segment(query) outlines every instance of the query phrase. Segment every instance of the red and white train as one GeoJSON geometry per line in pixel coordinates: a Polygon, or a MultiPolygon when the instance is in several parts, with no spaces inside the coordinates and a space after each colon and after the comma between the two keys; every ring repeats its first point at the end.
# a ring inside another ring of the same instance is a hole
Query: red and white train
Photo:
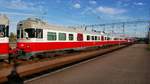
{"type": "Polygon", "coordinates": [[[17,54],[21,54],[19,55],[29,57],[32,56],[34,54],[43,52],[52,51],[64,50],[71,49],[77,49],[91,47],[100,46],[111,45],[129,43],[134,42],[127,38],[115,36],[109,36],[108,34],[100,32],[90,31],[84,29],[74,28],[69,28],[61,26],[56,25],[52,25],[42,21],[42,20],[35,18],[29,18],[25,20],[20,21],[17,25],[17,48],[14,50],[10,50],[9,43],[9,37],[8,39],[9,31],[9,19],[5,16],[7,15],[0,15],[0,60],[3,59],[7,59],[9,54],[17,51],[21,51],[22,52],[17,54]]]}
{"type": "Polygon", "coordinates": [[[49,51],[63,50],[70,49],[83,48],[97,46],[110,45],[115,44],[119,44],[128,43],[129,41],[130,40],[123,38],[125,37],[116,37],[108,36],[107,34],[103,33],[96,32],[84,30],[85,29],[68,28],[60,26],[54,25],[49,24],[40,20],[41,19],[33,18],[28,18],[28,19],[21,21],[17,24],[17,48],[20,49],[30,56],[31,55],[37,53],[49,51]]]}
{"type": "Polygon", "coordinates": [[[9,52],[9,37],[8,39],[9,31],[9,20],[6,15],[0,14],[0,60],[3,59],[7,59],[9,52]]]}

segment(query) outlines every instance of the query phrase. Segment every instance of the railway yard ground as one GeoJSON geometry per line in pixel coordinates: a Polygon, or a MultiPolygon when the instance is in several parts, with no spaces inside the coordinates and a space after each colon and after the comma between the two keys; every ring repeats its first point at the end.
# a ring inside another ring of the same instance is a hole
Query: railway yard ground
{"type": "MultiPolygon", "coordinates": [[[[150,56],[150,52],[148,48],[148,45],[144,44],[134,44],[128,47],[124,48],[122,48],[126,46],[124,45],[111,47],[111,48],[92,50],[80,52],[76,52],[67,54],[62,55],[64,56],[59,56],[59,55],[53,58],[46,58],[39,61],[30,61],[24,62],[17,67],[17,71],[24,81],[25,84],[150,84],[150,56]],[[121,47],[122,49],[117,49],[121,47]],[[36,74],[41,74],[39,75],[36,74]]],[[[11,65],[4,63],[6,66],[2,68],[2,65],[0,68],[1,68],[0,73],[0,83],[3,83],[7,81],[7,76],[11,73],[12,69],[12,65],[11,65]]]]}
{"type": "Polygon", "coordinates": [[[28,81],[24,84],[150,84],[150,60],[150,52],[146,49],[147,47],[147,45],[143,44],[136,44],[126,48],[107,54],[103,55],[89,61],[84,62],[71,67],[51,74],[46,75],[42,77],[28,81]]]}
{"type": "MultiPolygon", "coordinates": [[[[47,54],[53,57],[43,58],[38,58],[30,60],[25,61],[23,60],[16,60],[17,67],[17,71],[20,76],[23,77],[24,80],[26,80],[26,75],[28,80],[28,76],[29,78],[35,75],[35,76],[44,72],[44,73],[47,72],[46,70],[50,71],[54,69],[55,71],[55,69],[71,65],[71,64],[82,61],[104,54],[121,48],[126,47],[129,45],[119,45],[121,46],[116,46],[108,48],[105,47],[101,48],[93,48],[87,49],[68,52],[69,51],[63,52],[65,51],[61,52],[58,52],[54,54],[51,53],[47,54]]],[[[14,63],[9,64],[6,62],[0,62],[0,83],[3,83],[9,80],[6,78],[8,77],[13,69],[13,65],[14,63]]]]}

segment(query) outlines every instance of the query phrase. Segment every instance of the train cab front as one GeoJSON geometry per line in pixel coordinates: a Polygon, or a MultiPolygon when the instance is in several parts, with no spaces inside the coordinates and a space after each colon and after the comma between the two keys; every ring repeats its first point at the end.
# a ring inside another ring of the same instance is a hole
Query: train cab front
{"type": "Polygon", "coordinates": [[[42,29],[38,29],[39,26],[37,21],[35,21],[31,19],[27,19],[27,20],[20,21],[17,25],[17,48],[30,56],[34,54],[37,50],[37,46],[39,45],[34,45],[37,43],[37,38],[39,38],[38,40],[42,40],[40,38],[42,38],[43,31],[42,29]]]}
{"type": "Polygon", "coordinates": [[[30,33],[35,31],[31,31],[34,29],[31,28],[29,29],[18,29],[17,32],[17,48],[21,50],[22,50],[27,53],[32,52],[31,46],[30,46],[32,43],[34,38],[32,37],[34,37],[33,34],[30,33]],[[29,32],[26,32],[27,31],[29,32]],[[31,35],[32,35],[32,36],[31,37],[31,35]]]}
{"type": "Polygon", "coordinates": [[[3,59],[7,59],[8,58],[9,50],[9,37],[8,39],[9,31],[9,22],[8,18],[4,15],[0,15],[0,60],[3,59]]]}

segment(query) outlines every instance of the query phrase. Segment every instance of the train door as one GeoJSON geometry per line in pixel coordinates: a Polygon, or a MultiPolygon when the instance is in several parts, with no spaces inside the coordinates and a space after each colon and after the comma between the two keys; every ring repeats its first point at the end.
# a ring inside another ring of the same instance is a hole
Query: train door
{"type": "Polygon", "coordinates": [[[78,45],[76,46],[80,47],[84,47],[83,44],[83,34],[82,33],[78,33],[77,36],[78,45]]]}

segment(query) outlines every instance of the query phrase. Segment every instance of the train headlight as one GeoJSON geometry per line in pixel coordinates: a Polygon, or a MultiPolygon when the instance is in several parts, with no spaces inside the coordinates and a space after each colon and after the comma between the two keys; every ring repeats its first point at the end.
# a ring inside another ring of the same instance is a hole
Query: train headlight
{"type": "Polygon", "coordinates": [[[30,46],[28,45],[25,47],[30,48],[30,46]]]}
{"type": "Polygon", "coordinates": [[[24,47],[24,44],[19,45],[22,47],[24,47]]]}

